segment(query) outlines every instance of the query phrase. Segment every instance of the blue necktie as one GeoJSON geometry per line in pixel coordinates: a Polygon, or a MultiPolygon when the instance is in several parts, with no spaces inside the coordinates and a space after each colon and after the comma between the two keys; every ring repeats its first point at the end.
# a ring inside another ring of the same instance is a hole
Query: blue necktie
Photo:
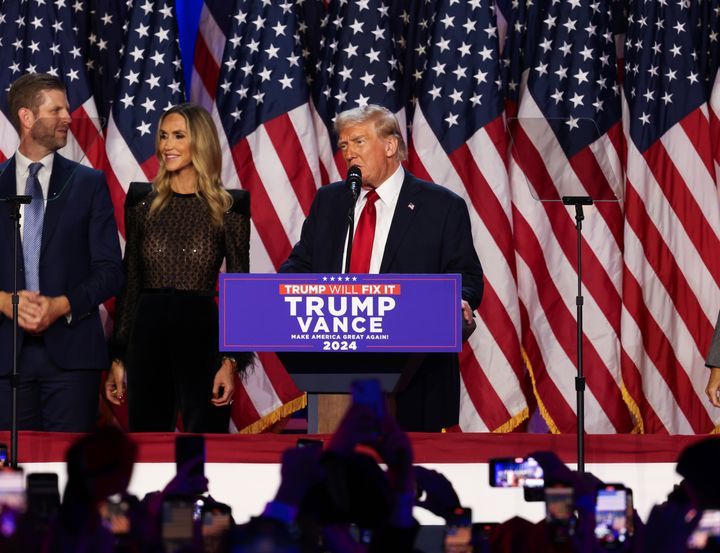
{"type": "Polygon", "coordinates": [[[31,203],[26,206],[24,215],[25,219],[23,226],[23,251],[25,271],[25,289],[32,291],[40,291],[39,278],[39,259],[41,246],[44,211],[43,193],[37,174],[43,166],[40,162],[30,163],[28,176],[24,193],[32,197],[31,203]]]}

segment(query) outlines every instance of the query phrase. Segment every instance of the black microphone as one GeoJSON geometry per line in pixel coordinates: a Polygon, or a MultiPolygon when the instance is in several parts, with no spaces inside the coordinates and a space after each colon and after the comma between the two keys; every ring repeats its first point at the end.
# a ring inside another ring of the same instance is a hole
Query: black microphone
{"type": "Polygon", "coordinates": [[[362,183],[362,176],[360,168],[353,164],[348,170],[346,181],[346,185],[349,189],[353,197],[353,200],[357,200],[359,196],[362,183]]]}

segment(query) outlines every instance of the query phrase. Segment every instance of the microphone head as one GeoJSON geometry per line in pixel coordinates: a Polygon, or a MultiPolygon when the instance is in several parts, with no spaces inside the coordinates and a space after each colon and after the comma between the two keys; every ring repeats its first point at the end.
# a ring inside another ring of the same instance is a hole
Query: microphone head
{"type": "Polygon", "coordinates": [[[348,170],[346,181],[346,184],[355,198],[356,200],[359,195],[362,184],[362,174],[360,168],[353,164],[348,170]]]}

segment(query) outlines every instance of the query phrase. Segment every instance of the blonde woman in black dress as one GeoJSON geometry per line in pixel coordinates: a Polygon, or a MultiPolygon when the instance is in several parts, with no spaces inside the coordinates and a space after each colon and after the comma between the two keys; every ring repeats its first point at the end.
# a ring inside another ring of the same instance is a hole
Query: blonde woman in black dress
{"type": "Polygon", "coordinates": [[[174,431],[180,414],[183,431],[227,433],[236,371],[245,369],[252,354],[226,354],[218,351],[218,315],[215,293],[219,270],[225,259],[227,272],[249,272],[249,200],[246,192],[225,190],[220,182],[221,152],[216,129],[209,112],[197,105],[183,104],[168,109],[159,121],[156,143],[160,169],[151,187],[145,183],[132,183],[126,201],[126,249],[125,253],[126,285],[117,303],[115,330],[111,342],[112,365],[105,386],[106,398],[117,406],[128,400],[129,431],[174,431]]]}

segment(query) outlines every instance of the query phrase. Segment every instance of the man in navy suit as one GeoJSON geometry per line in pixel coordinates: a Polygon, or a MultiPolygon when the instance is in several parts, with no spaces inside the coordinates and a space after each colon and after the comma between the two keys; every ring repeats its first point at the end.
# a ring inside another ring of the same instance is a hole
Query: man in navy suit
{"type": "MultiPolygon", "coordinates": [[[[20,142],[16,154],[0,166],[0,198],[23,194],[32,195],[32,202],[21,209],[21,245],[18,265],[19,301],[18,308],[19,342],[18,425],[20,429],[51,431],[85,432],[96,424],[100,371],[108,366],[107,349],[98,308],[101,303],[119,292],[123,281],[120,249],[113,208],[105,179],[102,173],[65,159],[55,152],[66,144],[71,119],[64,86],[57,78],[46,74],[27,74],[14,81],[8,95],[10,118],[19,134],[20,142]]],[[[0,430],[10,427],[12,353],[13,225],[8,204],[0,201],[0,430]]]]}
{"type": "MultiPolygon", "coordinates": [[[[390,111],[380,106],[370,105],[349,110],[338,115],[335,123],[339,148],[348,167],[357,166],[362,172],[362,187],[355,209],[356,230],[349,272],[390,273],[460,273],[462,277],[463,316],[466,324],[473,324],[473,310],[479,306],[483,289],[483,273],[473,243],[469,215],[465,201],[447,188],[418,179],[402,168],[401,163],[406,157],[406,148],[396,119],[390,111]],[[359,270],[353,268],[360,238],[367,233],[364,226],[359,232],[364,209],[370,198],[374,208],[374,231],[367,263],[359,270]]],[[[396,394],[397,419],[406,431],[437,431],[457,424],[459,411],[459,367],[457,354],[432,353],[428,354],[324,354],[312,360],[315,365],[334,373],[339,366],[350,372],[404,372],[402,383],[396,394]]],[[[280,272],[343,273],[348,211],[352,204],[352,195],[343,182],[328,185],[318,190],[298,241],[280,272]]]]}

